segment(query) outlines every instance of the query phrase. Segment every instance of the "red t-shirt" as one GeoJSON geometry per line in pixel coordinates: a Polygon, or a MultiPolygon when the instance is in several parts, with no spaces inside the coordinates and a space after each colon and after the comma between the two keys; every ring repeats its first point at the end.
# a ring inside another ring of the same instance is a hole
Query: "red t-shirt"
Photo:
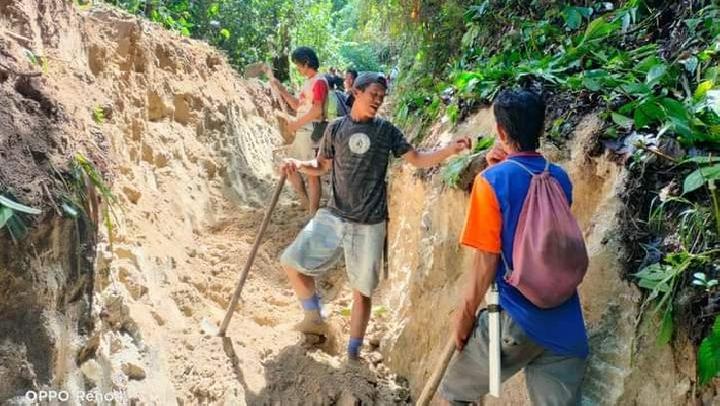
{"type": "MultiPolygon", "coordinates": [[[[316,103],[323,104],[328,94],[328,86],[325,80],[319,78],[314,80],[312,87],[312,92],[313,96],[312,101],[314,105],[316,103]]],[[[301,92],[299,99],[301,105],[306,97],[305,92],[301,92]]]]}

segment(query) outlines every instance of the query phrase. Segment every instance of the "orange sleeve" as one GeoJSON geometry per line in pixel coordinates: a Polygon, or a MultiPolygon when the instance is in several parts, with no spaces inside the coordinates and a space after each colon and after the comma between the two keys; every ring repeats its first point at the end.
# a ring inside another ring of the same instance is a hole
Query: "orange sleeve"
{"type": "Polygon", "coordinates": [[[501,236],[502,218],[499,204],[495,192],[489,183],[482,175],[478,175],[474,182],[464,228],[461,239],[461,244],[484,251],[491,253],[501,253],[501,236]]]}

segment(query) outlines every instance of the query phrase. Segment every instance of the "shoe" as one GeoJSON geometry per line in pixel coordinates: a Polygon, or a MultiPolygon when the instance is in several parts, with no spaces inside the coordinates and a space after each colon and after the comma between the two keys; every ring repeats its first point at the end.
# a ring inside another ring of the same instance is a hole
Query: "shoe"
{"type": "Polygon", "coordinates": [[[328,331],[328,326],[321,316],[319,310],[304,310],[304,316],[303,320],[295,325],[292,329],[300,332],[304,334],[312,334],[322,336],[326,336],[328,331]]]}

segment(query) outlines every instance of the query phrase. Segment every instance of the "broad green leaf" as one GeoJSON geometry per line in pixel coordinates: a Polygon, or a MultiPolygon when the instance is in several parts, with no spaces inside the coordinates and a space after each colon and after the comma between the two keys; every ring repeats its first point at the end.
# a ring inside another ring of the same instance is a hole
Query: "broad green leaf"
{"type": "Polygon", "coordinates": [[[656,84],[666,75],[668,67],[664,63],[660,63],[650,68],[646,77],[646,82],[650,87],[656,84]]]}
{"type": "Polygon", "coordinates": [[[654,100],[648,100],[636,106],[637,108],[634,113],[634,116],[636,128],[642,128],[645,126],[654,122],[665,120],[666,116],[665,110],[654,100]]]}
{"type": "Polygon", "coordinates": [[[230,37],[230,32],[228,29],[224,28],[222,29],[221,29],[219,33],[221,37],[223,37],[224,40],[228,40],[230,37]]]}
{"type": "Polygon", "coordinates": [[[605,37],[614,31],[618,30],[621,26],[618,24],[606,22],[604,17],[599,17],[589,23],[584,35],[582,42],[596,40],[605,37]]]}
{"type": "Polygon", "coordinates": [[[672,307],[668,307],[663,314],[660,330],[657,339],[658,344],[662,345],[667,344],[671,341],[673,333],[674,328],[672,307]]]}
{"type": "Polygon", "coordinates": [[[703,186],[705,181],[702,176],[700,169],[698,169],[689,174],[685,179],[683,189],[683,194],[687,194],[696,190],[703,186]]]}
{"type": "Polygon", "coordinates": [[[566,7],[563,11],[563,17],[565,21],[565,25],[571,30],[575,30],[575,29],[579,28],[582,22],[582,16],[576,7],[566,7]]]}
{"type": "Polygon", "coordinates": [[[585,77],[582,82],[584,87],[591,91],[596,92],[602,89],[602,87],[600,83],[594,79],[586,77],[585,77]]]}
{"type": "Polygon", "coordinates": [[[23,213],[36,215],[41,213],[41,210],[33,208],[20,204],[9,199],[4,196],[0,195],[0,206],[4,206],[19,212],[23,212],[23,213]]]}
{"type": "Polygon", "coordinates": [[[13,210],[7,207],[1,206],[0,207],[0,229],[2,229],[5,225],[9,218],[13,216],[13,210]]]}
{"type": "Polygon", "coordinates": [[[694,93],[693,98],[697,101],[698,101],[704,97],[709,90],[713,88],[714,84],[714,82],[710,80],[706,80],[706,81],[701,82],[697,87],[694,93]]]}
{"type": "Polygon", "coordinates": [[[620,114],[612,112],[612,119],[614,123],[623,128],[628,129],[632,128],[633,124],[633,119],[630,118],[620,114]]]}
{"type": "Polygon", "coordinates": [[[484,137],[479,138],[473,148],[473,153],[477,153],[488,149],[492,147],[495,141],[496,140],[492,137],[488,137],[482,136],[484,137]]]}
{"type": "Polygon", "coordinates": [[[643,128],[652,122],[652,118],[645,113],[642,109],[638,108],[637,108],[634,113],[633,118],[637,129],[639,129],[643,128]]]}
{"type": "Polygon", "coordinates": [[[720,156],[697,156],[695,157],[689,158],[682,161],[682,163],[688,163],[692,162],[700,164],[708,164],[713,163],[720,162],[720,156]]]}
{"type": "Polygon", "coordinates": [[[648,73],[652,68],[657,66],[662,65],[662,60],[654,55],[652,55],[645,58],[639,62],[635,68],[636,70],[644,73],[648,73]]]}
{"type": "Polygon", "coordinates": [[[720,164],[715,164],[717,165],[701,168],[696,170],[691,173],[685,178],[683,190],[683,194],[687,194],[696,190],[703,186],[706,180],[713,179],[720,179],[720,164]]]}
{"type": "Polygon", "coordinates": [[[716,318],[709,335],[702,341],[698,350],[698,372],[700,384],[704,385],[708,383],[720,373],[720,316],[716,318]]]}
{"type": "Polygon", "coordinates": [[[685,106],[680,102],[676,100],[669,98],[663,98],[660,102],[665,109],[667,113],[668,117],[688,121],[689,119],[689,114],[685,106]]]}

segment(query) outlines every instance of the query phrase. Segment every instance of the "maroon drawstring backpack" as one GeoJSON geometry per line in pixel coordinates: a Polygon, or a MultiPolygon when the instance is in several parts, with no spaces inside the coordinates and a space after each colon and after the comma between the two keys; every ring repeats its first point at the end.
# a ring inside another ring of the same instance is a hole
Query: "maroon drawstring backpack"
{"type": "Polygon", "coordinates": [[[509,268],[505,255],[501,255],[506,268],[505,280],[516,288],[531,302],[539,308],[552,308],[561,305],[573,295],[586,274],[589,260],[583,236],[559,182],[549,174],[550,162],[546,161],[545,169],[537,175],[522,164],[511,159],[505,161],[519,166],[532,176],[528,193],[525,199],[517,225],[512,256],[514,269],[509,268]]]}

